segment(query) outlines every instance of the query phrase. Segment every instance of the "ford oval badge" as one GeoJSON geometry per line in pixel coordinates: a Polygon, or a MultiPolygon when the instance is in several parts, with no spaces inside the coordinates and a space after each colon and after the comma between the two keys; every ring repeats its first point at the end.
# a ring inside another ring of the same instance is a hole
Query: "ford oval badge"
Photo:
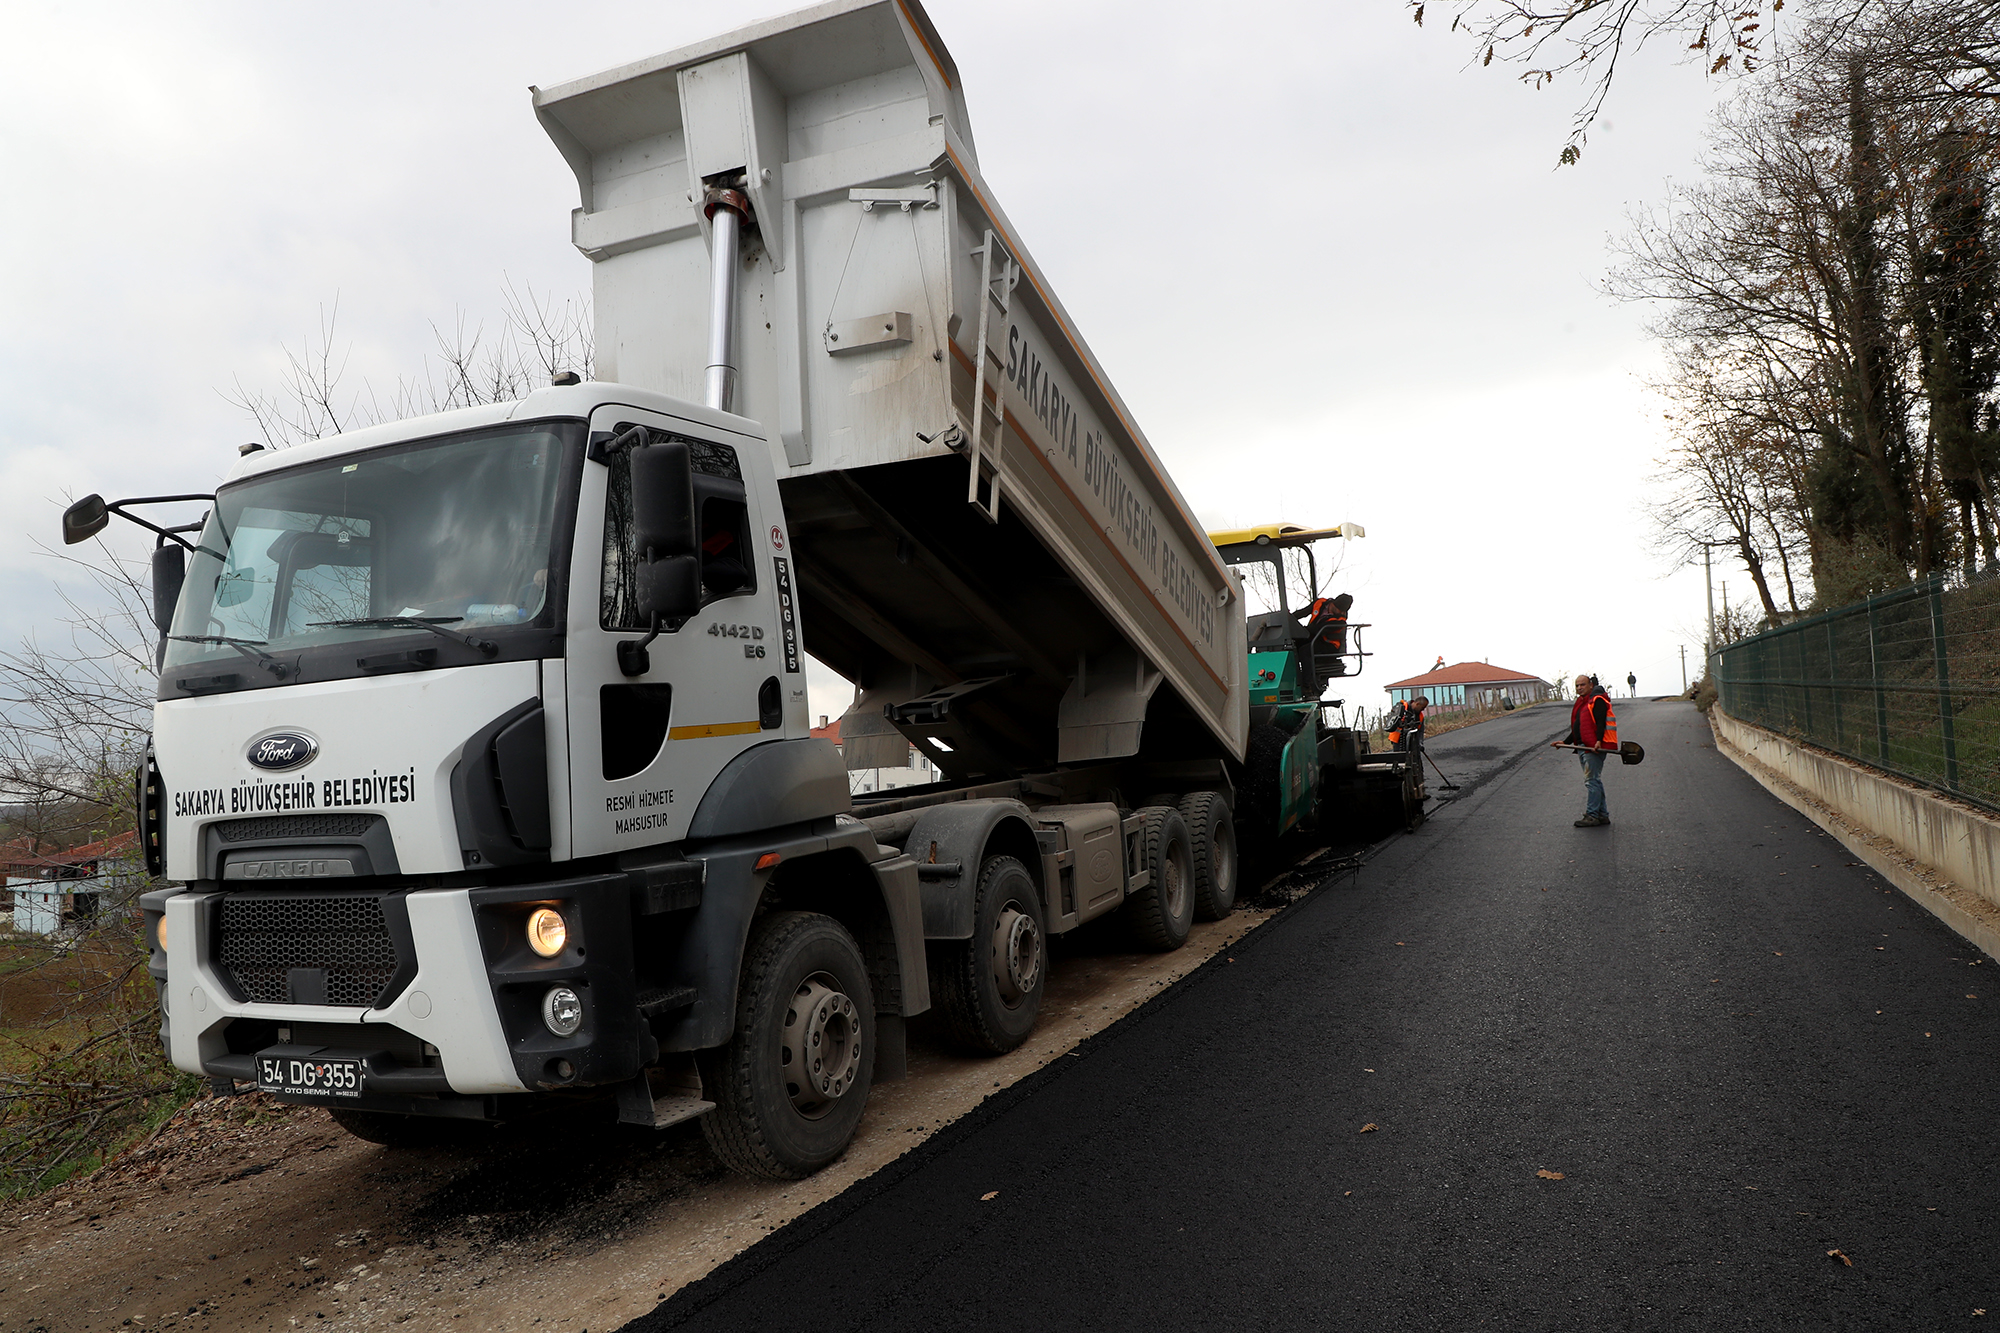
{"type": "Polygon", "coordinates": [[[251,744],[247,756],[250,763],[260,768],[273,771],[283,771],[302,767],[316,757],[319,747],[315,740],[301,733],[277,732],[259,738],[251,744]]]}

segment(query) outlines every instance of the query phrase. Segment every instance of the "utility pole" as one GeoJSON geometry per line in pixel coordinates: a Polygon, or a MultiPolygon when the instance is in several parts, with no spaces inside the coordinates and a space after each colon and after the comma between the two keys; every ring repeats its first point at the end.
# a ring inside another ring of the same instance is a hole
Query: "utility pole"
{"type": "MultiPolygon", "coordinates": [[[[1712,547],[1719,545],[1738,545],[1733,541],[1700,540],[1696,543],[1702,546],[1703,554],[1706,606],[1706,631],[1704,648],[1703,669],[1705,677],[1716,650],[1716,623],[1714,589],[1714,582],[1712,570],[1712,547]]],[[[1724,595],[1726,619],[1726,581],[1724,595]]]]}
{"type": "Polygon", "coordinates": [[[1686,673],[1686,645],[1679,645],[1681,671],[1683,683],[1682,688],[1682,693],[1685,694],[1688,689],[1688,685],[1686,673]]]}
{"type": "Polygon", "coordinates": [[[1714,597],[1711,556],[1711,543],[1704,542],[1704,572],[1705,576],[1707,625],[1704,664],[1713,657],[1715,646],[1715,626],[1714,597]]]}

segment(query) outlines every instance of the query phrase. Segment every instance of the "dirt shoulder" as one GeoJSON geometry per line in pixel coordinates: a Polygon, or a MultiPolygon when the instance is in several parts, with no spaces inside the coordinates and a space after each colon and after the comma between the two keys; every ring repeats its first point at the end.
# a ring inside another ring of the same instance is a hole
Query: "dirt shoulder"
{"type": "Polygon", "coordinates": [[[841,1161],[807,1181],[777,1184],[746,1181],[717,1167],[692,1122],[661,1133],[582,1119],[553,1123],[473,1151],[391,1151],[349,1138],[319,1110],[280,1107],[257,1095],[196,1102],[149,1141],[96,1172],[0,1214],[0,1332],[139,1328],[238,1329],[340,1328],[395,1323],[415,1328],[608,1330],[627,1322],[784,1224],[894,1160],[992,1095],[1068,1052],[1272,917],[1270,908],[1241,909],[1226,922],[1198,925],[1184,948],[1167,955],[1133,954],[1114,932],[1086,930],[1058,942],[1040,1026],[1025,1047],[997,1060],[956,1055],[926,1019],[912,1021],[909,1079],[876,1088],[854,1143],[841,1161]]]}

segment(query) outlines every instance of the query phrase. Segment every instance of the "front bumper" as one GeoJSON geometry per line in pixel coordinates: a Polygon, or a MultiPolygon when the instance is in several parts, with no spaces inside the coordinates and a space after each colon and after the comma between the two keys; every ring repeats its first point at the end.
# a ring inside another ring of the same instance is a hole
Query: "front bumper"
{"type": "MultiPolygon", "coordinates": [[[[650,1022],[693,1005],[695,989],[644,982],[634,959],[635,937],[658,945],[678,930],[704,898],[705,862],[669,860],[630,870],[514,885],[412,890],[375,888],[219,892],[210,884],[148,898],[147,910],[164,912],[171,953],[153,952],[170,1057],[179,1068],[220,1079],[255,1081],[259,1056],[283,1045],[301,1055],[363,1060],[366,1079],[344,1099],[354,1107],[472,1115],[486,1112],[407,1103],[409,1099],[489,1096],[626,1083],[660,1056],[650,1022]],[[540,958],[526,944],[525,921],[537,906],[557,909],[568,924],[568,940],[556,957],[540,958]],[[572,1035],[556,1035],[542,1021],[542,1000],[556,985],[570,988],[581,1000],[583,1022],[572,1035]]],[[[281,1100],[344,1101],[278,1092],[281,1100]]]]}
{"type": "Polygon", "coordinates": [[[496,1010],[470,897],[467,889],[415,891],[400,895],[409,923],[409,946],[415,954],[415,971],[385,1004],[365,1005],[260,1002],[250,997],[221,960],[219,917],[225,894],[191,888],[164,901],[169,949],[162,998],[169,1055],[177,1068],[218,1078],[254,1079],[256,1052],[310,1034],[313,1045],[369,1058],[368,1093],[401,1096],[425,1093],[495,1094],[525,1092],[496,1010]]]}

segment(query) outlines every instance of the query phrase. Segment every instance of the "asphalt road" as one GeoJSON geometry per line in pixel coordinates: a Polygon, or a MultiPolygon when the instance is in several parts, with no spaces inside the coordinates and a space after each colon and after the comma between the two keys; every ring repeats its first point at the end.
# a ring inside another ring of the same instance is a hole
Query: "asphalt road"
{"type": "Polygon", "coordinates": [[[1583,802],[1576,760],[1544,744],[1567,720],[1544,709],[1437,738],[1432,753],[1463,789],[1415,834],[1389,842],[1355,879],[1331,883],[1115,1028],[696,1284],[632,1327],[771,1330],[1106,1329],[1931,1329],[2000,1318],[2000,985],[1995,967],[1717,754],[1691,706],[1621,701],[1620,733],[1647,746],[1645,765],[1606,769],[1611,828],[1574,830],[1583,802]]]}

